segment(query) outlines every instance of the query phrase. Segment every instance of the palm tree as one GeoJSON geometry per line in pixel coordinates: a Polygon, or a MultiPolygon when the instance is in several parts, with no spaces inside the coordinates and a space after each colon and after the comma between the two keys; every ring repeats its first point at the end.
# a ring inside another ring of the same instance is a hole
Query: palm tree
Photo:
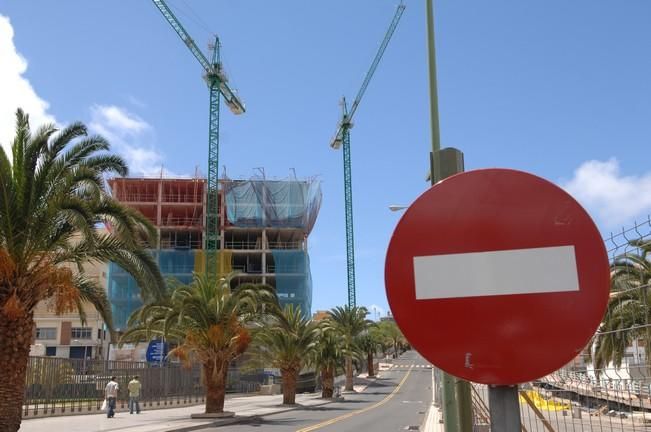
{"type": "Polygon", "coordinates": [[[377,329],[374,325],[367,333],[362,335],[358,336],[356,343],[360,350],[362,354],[366,356],[368,375],[370,377],[375,377],[374,364],[374,357],[380,345],[378,338],[380,336],[377,331],[371,331],[377,329]]]}
{"type": "Polygon", "coordinates": [[[394,357],[397,357],[399,349],[405,344],[406,340],[404,336],[399,328],[395,322],[391,321],[381,321],[378,325],[379,333],[383,335],[387,342],[393,347],[394,357]]]}
{"type": "Polygon", "coordinates": [[[353,391],[353,353],[355,349],[355,338],[370,326],[371,322],[365,318],[368,314],[368,310],[364,307],[351,306],[347,305],[342,307],[336,307],[331,310],[329,319],[341,339],[343,349],[347,351],[345,358],[346,378],[345,391],[353,391]]]}
{"type": "Polygon", "coordinates": [[[273,367],[280,369],[283,383],[283,404],[288,405],[295,404],[296,387],[299,373],[313,355],[321,333],[321,329],[318,322],[303,317],[300,308],[288,303],[284,308],[266,323],[256,338],[261,355],[273,367]]]}
{"type": "Polygon", "coordinates": [[[343,364],[345,351],[336,332],[326,321],[321,326],[322,332],[315,349],[313,355],[311,362],[319,374],[322,388],[322,398],[332,398],[334,393],[334,380],[338,367],[343,364]]]}
{"type": "Polygon", "coordinates": [[[651,250],[651,243],[641,239],[628,242],[631,247],[637,248],[640,253],[626,253],[616,258],[611,265],[611,293],[606,313],[600,326],[598,334],[594,337],[592,358],[596,370],[602,369],[612,362],[615,367],[620,367],[627,348],[637,339],[644,338],[646,359],[651,358],[651,329],[649,325],[651,318],[651,300],[648,291],[651,280],[651,263],[648,255],[651,250]]]}
{"type": "Polygon", "coordinates": [[[84,263],[113,261],[135,277],[145,298],[156,298],[164,289],[164,282],[155,262],[145,249],[147,242],[153,243],[156,237],[155,228],[139,213],[121,205],[109,197],[104,185],[104,176],[112,174],[127,175],[127,167],[120,157],[107,153],[110,146],[101,136],[87,136],[87,128],[79,122],[59,130],[53,125],[44,125],[34,132],[30,130],[29,116],[19,109],[16,115],[16,134],[11,147],[12,159],[0,145],[0,362],[3,366],[0,375],[4,387],[0,391],[0,431],[16,431],[20,426],[26,370],[34,328],[34,308],[40,301],[49,300],[58,314],[77,309],[83,319],[82,303],[92,303],[112,330],[110,307],[104,288],[86,277],[83,268],[84,263]],[[110,233],[100,233],[99,226],[110,223],[110,233]]]}
{"type": "Polygon", "coordinates": [[[265,285],[242,284],[232,291],[231,284],[232,274],[219,278],[213,274],[195,273],[190,284],[185,285],[175,281],[169,281],[170,288],[166,297],[156,302],[145,304],[130,317],[127,330],[121,338],[120,343],[146,341],[155,336],[161,336],[179,345],[168,353],[181,359],[187,366],[197,361],[202,367],[206,386],[205,413],[223,413],[228,368],[232,361],[244,353],[252,340],[250,327],[263,317],[263,310],[276,307],[277,299],[272,287],[265,285]]]}

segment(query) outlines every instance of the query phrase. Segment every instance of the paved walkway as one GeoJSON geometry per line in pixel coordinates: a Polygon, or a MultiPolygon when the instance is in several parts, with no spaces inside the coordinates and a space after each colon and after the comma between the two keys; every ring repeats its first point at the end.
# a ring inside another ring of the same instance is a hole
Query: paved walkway
{"type": "MultiPolygon", "coordinates": [[[[205,410],[203,405],[196,406],[142,411],[139,415],[135,414],[131,415],[127,412],[118,412],[113,419],[108,419],[105,414],[80,415],[29,419],[23,420],[20,432],[52,432],[56,431],[75,432],[107,431],[153,432],[188,431],[208,426],[216,421],[209,419],[191,419],[190,415],[194,413],[201,413],[205,410]]],[[[225,403],[225,411],[235,411],[237,416],[261,416],[293,410],[297,407],[282,406],[282,395],[262,396],[256,395],[227,399],[225,403]]],[[[316,406],[331,403],[320,398],[320,393],[296,395],[296,402],[301,406],[316,406]]]]}
{"type": "Polygon", "coordinates": [[[444,432],[444,425],[442,419],[442,413],[441,408],[434,404],[435,398],[435,392],[436,382],[434,378],[434,371],[432,367],[432,401],[426,416],[425,421],[421,428],[425,432],[444,432]]]}

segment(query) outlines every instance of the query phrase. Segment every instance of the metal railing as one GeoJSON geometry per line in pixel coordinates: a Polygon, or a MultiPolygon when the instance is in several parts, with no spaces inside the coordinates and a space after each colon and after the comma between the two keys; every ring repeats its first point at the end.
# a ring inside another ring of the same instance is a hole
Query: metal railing
{"type": "Polygon", "coordinates": [[[182,240],[160,239],[160,245],[161,249],[202,249],[202,242],[199,240],[182,240]]]}
{"type": "Polygon", "coordinates": [[[271,249],[303,249],[304,245],[303,241],[286,242],[280,241],[268,241],[268,248],[271,249]]]}
{"type": "MultiPolygon", "coordinates": [[[[651,218],[610,235],[604,240],[611,264],[611,292],[609,297],[607,314],[587,347],[567,366],[535,381],[519,385],[522,430],[527,432],[582,431],[644,431],[651,426],[651,218]]],[[[473,383],[473,417],[475,430],[489,430],[490,420],[488,386],[473,383]]],[[[436,389],[442,384],[440,374],[434,373],[436,389]]]]}
{"type": "Polygon", "coordinates": [[[142,202],[153,203],[157,202],[157,193],[118,193],[116,198],[123,202],[142,202]]]}
{"type": "Polygon", "coordinates": [[[256,250],[279,249],[288,250],[299,249],[303,249],[304,245],[303,241],[290,242],[272,241],[267,241],[265,245],[261,242],[261,238],[254,241],[246,240],[241,241],[233,240],[225,240],[225,249],[244,250],[256,250]]]}
{"type": "MultiPolygon", "coordinates": [[[[41,416],[98,412],[104,399],[104,389],[111,376],[115,376],[119,385],[117,409],[126,409],[128,402],[127,383],[137,374],[142,385],[140,402],[143,409],[204,403],[205,393],[201,368],[197,364],[188,369],[177,363],[156,363],[57,358],[53,357],[30,357],[27,370],[23,411],[23,418],[41,416]]],[[[244,375],[234,368],[229,370],[227,392],[234,393],[256,393],[263,382],[262,373],[244,375]]]]}
{"type": "Polygon", "coordinates": [[[161,217],[161,226],[172,226],[179,227],[177,226],[190,227],[199,227],[199,228],[203,226],[203,219],[199,217],[161,217]]]}
{"type": "Polygon", "coordinates": [[[245,241],[225,240],[225,249],[244,250],[258,250],[262,249],[261,240],[253,241],[245,241]]]}
{"type": "Polygon", "coordinates": [[[203,198],[202,193],[197,192],[198,193],[182,193],[174,194],[170,193],[162,195],[162,204],[169,203],[181,203],[202,204],[203,198]]]}

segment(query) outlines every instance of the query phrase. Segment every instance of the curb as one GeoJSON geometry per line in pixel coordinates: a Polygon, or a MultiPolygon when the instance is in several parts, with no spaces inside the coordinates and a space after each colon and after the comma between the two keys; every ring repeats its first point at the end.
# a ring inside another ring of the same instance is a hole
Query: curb
{"type": "Polygon", "coordinates": [[[335,402],[334,400],[330,400],[307,406],[295,406],[281,409],[277,411],[271,412],[264,414],[256,414],[245,416],[240,416],[236,415],[235,417],[227,418],[220,420],[208,422],[203,424],[170,429],[166,429],[165,432],[189,432],[203,429],[211,427],[218,427],[242,423],[256,419],[261,419],[268,416],[279,414],[296,410],[303,408],[308,408],[326,405],[335,402]]]}
{"type": "MultiPolygon", "coordinates": [[[[211,427],[219,427],[244,423],[256,419],[261,419],[268,416],[285,413],[303,408],[308,408],[321,406],[336,402],[343,402],[334,399],[332,400],[328,400],[307,406],[297,406],[280,409],[280,410],[263,414],[255,414],[247,416],[238,416],[210,422],[199,425],[188,426],[179,428],[167,429],[163,432],[190,432],[211,427]]],[[[364,379],[374,382],[381,378],[379,371],[374,377],[368,377],[364,379]]],[[[368,387],[368,386],[362,391],[355,394],[363,393],[368,387]]]]}
{"type": "Polygon", "coordinates": [[[432,366],[432,401],[420,429],[424,432],[435,432],[443,430],[442,423],[440,419],[440,415],[437,411],[441,408],[435,403],[435,387],[436,383],[434,377],[434,369],[432,366]]]}

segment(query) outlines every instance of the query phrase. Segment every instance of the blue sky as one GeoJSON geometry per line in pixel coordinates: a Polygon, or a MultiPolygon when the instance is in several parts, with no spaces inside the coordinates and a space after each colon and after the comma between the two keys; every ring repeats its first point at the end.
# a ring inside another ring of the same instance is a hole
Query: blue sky
{"type": "MultiPolygon", "coordinates": [[[[651,57],[649,53],[651,2],[640,0],[594,2],[589,0],[530,2],[498,0],[489,2],[437,2],[436,18],[442,145],[463,149],[467,168],[508,167],[532,172],[564,186],[590,211],[604,234],[647,216],[651,207],[651,175],[647,154],[651,138],[651,57]]],[[[338,121],[340,96],[354,97],[394,12],[396,0],[263,1],[245,0],[198,1],[169,0],[201,49],[216,31],[223,42],[222,57],[232,83],[247,104],[247,114],[236,117],[223,109],[220,162],[230,177],[249,177],[261,166],[269,177],[286,177],[294,167],[299,177],[318,175],[323,183],[324,202],[310,243],[314,289],[313,310],[346,303],[345,248],[342,155],[327,146],[338,121]]],[[[198,64],[150,1],[115,2],[4,0],[0,7],[0,142],[6,145],[12,133],[13,112],[19,104],[30,112],[35,122],[52,119],[61,124],[79,119],[108,135],[117,150],[130,161],[133,174],[157,172],[162,164],[169,173],[193,174],[196,166],[206,173],[208,93],[198,64]]],[[[424,180],[430,148],[424,0],[406,0],[407,9],[358,112],[352,134],[353,185],[356,246],[358,303],[386,310],[383,275],[385,248],[400,214],[388,212],[388,204],[408,204],[429,186],[424,180]]]]}

